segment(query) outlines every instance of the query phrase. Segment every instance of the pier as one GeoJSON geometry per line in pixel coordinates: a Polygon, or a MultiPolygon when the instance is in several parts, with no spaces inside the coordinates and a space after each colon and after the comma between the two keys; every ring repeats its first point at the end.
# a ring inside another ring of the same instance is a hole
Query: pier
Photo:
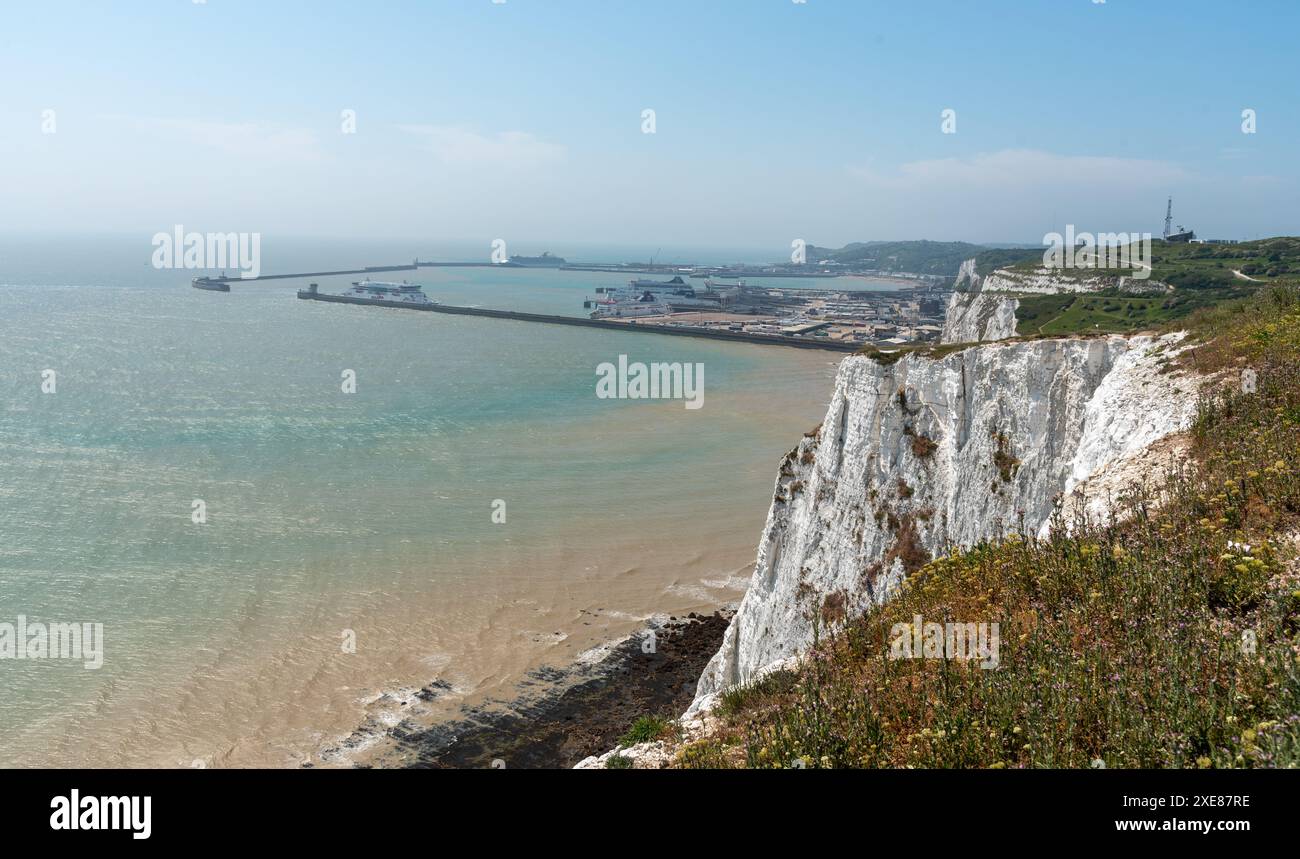
{"type": "Polygon", "coordinates": [[[819,271],[777,271],[757,269],[689,266],[684,268],[695,270],[687,273],[682,267],[659,265],[577,263],[554,266],[529,265],[511,261],[497,262],[455,261],[445,262],[421,261],[417,258],[410,264],[399,265],[369,266],[358,269],[260,275],[256,277],[225,276],[204,278],[213,283],[232,283],[301,278],[375,274],[384,272],[413,271],[423,268],[503,268],[517,270],[574,271],[600,273],[614,275],[641,274],[670,276],[687,274],[693,278],[719,277],[730,278],[760,277],[769,278],[832,279],[848,274],[819,271]]]}
{"type": "Polygon", "coordinates": [[[325,294],[310,289],[297,291],[298,299],[337,303],[360,304],[403,310],[425,311],[455,315],[483,317],[519,321],[595,328],[634,333],[646,333],[808,349],[817,349],[847,353],[860,351],[861,344],[821,339],[765,335],[726,331],[713,331],[702,329],[606,320],[437,304],[396,305],[385,300],[325,294]]]}
{"type": "MultiPolygon", "coordinates": [[[[219,277],[205,278],[208,282],[217,283],[236,283],[269,280],[335,276],[361,274],[370,274],[395,271],[412,271],[417,269],[416,263],[406,265],[382,266],[369,266],[362,269],[262,275],[255,277],[219,277]]],[[[429,265],[427,262],[418,265],[429,265]]]]}

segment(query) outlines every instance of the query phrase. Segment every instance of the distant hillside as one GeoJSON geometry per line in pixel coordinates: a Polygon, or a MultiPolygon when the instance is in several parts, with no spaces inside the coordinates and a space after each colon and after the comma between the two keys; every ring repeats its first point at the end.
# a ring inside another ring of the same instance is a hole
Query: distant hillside
{"type": "MultiPolygon", "coordinates": [[[[1170,285],[1173,290],[1147,297],[1134,294],[1131,280],[1127,289],[1114,288],[1078,293],[1063,291],[1058,294],[1023,295],[1018,298],[1015,313],[1018,335],[1025,336],[1134,331],[1175,324],[1194,312],[1246,298],[1267,285],[1300,284],[1300,237],[1282,237],[1232,244],[1189,244],[1158,241],[1152,242],[1152,277],[1145,283],[1170,285]]],[[[977,256],[977,270],[982,276],[999,267],[1027,277],[1042,271],[1042,252],[1015,261],[1013,252],[991,251],[977,256]]],[[[1117,278],[1132,274],[1130,269],[1082,269],[1055,270],[1052,276],[1063,282],[1093,278],[1100,274],[1112,274],[1117,278]]]]}
{"type": "MultiPolygon", "coordinates": [[[[1300,237],[1277,237],[1234,244],[1177,244],[1157,240],[1153,242],[1153,278],[1178,287],[1195,289],[1239,286],[1250,281],[1300,280],[1300,237]]],[[[1011,246],[994,247],[969,243],[917,240],[854,242],[837,249],[808,245],[807,251],[809,262],[828,260],[887,271],[908,272],[941,276],[956,276],[963,262],[975,258],[977,271],[981,276],[1000,268],[1014,268],[1027,271],[1041,266],[1043,246],[1011,246]]]]}
{"type": "Polygon", "coordinates": [[[926,240],[885,242],[881,241],[851,243],[838,250],[808,245],[807,252],[809,262],[832,260],[836,262],[858,264],[884,271],[908,272],[941,276],[955,276],[963,261],[989,249],[984,246],[962,242],[942,242],[926,240]]]}
{"type": "MultiPolygon", "coordinates": [[[[1182,289],[1208,289],[1238,287],[1251,282],[1300,282],[1300,237],[1276,237],[1233,244],[1199,243],[1173,243],[1157,240],[1152,243],[1152,278],[1182,289]]],[[[1018,270],[1031,271],[1041,266],[1041,251],[1036,257],[1022,257],[1020,262],[1005,262],[995,267],[1013,267],[1018,270]]],[[[1093,275],[1098,270],[1073,270],[1061,274],[1093,275]]],[[[985,273],[985,266],[979,265],[980,273],[985,273]]],[[[1116,270],[1116,274],[1126,274],[1126,271],[1116,270]]]]}
{"type": "Polygon", "coordinates": [[[1023,263],[1041,262],[1044,251],[1042,246],[1027,248],[1004,248],[983,250],[974,256],[976,263],[975,272],[981,276],[985,275],[994,270],[1013,266],[1023,263]]]}

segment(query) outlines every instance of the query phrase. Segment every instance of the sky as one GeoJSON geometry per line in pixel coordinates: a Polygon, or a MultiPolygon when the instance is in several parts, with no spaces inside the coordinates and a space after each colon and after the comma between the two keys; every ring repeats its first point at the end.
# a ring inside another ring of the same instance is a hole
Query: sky
{"type": "Polygon", "coordinates": [[[797,239],[832,248],[851,241],[917,239],[1034,243],[1069,224],[1093,232],[1161,231],[1167,196],[1174,197],[1175,220],[1212,239],[1300,234],[1300,118],[1298,111],[1300,4],[1290,0],[1227,3],[1202,0],[892,0],[349,0],[28,0],[0,0],[0,232],[66,234],[167,231],[177,224],[204,232],[482,242],[504,237],[513,252],[563,251],[564,243],[787,248],[797,239]],[[1254,134],[1242,131],[1246,110],[1254,111],[1254,134]]]}

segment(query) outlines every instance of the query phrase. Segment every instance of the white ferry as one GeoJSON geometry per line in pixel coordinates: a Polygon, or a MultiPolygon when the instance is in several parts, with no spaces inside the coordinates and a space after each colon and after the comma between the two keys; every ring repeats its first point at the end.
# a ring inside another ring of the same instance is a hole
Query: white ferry
{"type": "Polygon", "coordinates": [[[423,293],[421,285],[402,281],[401,283],[366,280],[353,282],[350,288],[340,295],[351,298],[359,298],[401,305],[418,304],[432,304],[437,303],[423,293]]]}

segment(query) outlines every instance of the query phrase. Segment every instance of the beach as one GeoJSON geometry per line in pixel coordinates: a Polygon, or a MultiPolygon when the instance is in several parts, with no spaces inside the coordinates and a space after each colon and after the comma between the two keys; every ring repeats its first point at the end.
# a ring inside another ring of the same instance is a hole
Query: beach
{"type": "MultiPolygon", "coordinates": [[[[391,731],[385,749],[366,758],[365,766],[427,768],[570,768],[585,758],[617,746],[629,728],[641,717],[674,718],[690,705],[700,673],[719,646],[730,619],[730,612],[715,612],[711,615],[692,614],[652,625],[604,649],[598,661],[581,660],[568,667],[536,670],[528,675],[519,698],[502,706],[467,708],[456,718],[426,727],[400,726],[391,731]]],[[[432,701],[444,690],[436,687],[422,689],[413,697],[432,701]]]]}

